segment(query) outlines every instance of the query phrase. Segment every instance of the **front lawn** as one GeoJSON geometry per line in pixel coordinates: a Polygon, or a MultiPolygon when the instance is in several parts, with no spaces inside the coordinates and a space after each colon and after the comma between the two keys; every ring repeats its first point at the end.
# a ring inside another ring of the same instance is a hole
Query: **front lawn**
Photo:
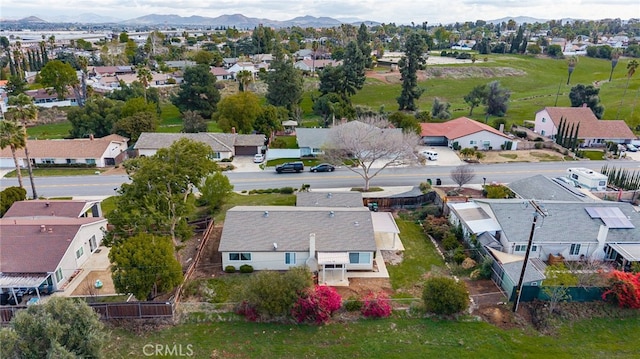
{"type": "Polygon", "coordinates": [[[288,162],[302,162],[306,166],[314,166],[322,162],[318,159],[311,159],[289,158],[278,158],[280,159],[268,160],[267,162],[267,166],[275,166],[288,162]]]}
{"type": "MultiPolygon", "coordinates": [[[[99,174],[106,171],[108,169],[94,168],[34,168],[33,173],[34,177],[62,176],[81,176],[99,174]]],[[[17,177],[16,171],[14,170],[5,175],[5,177],[17,177]]],[[[23,178],[28,178],[28,172],[26,169],[22,169],[21,172],[23,178]]]]}
{"type": "MultiPolygon", "coordinates": [[[[399,292],[411,292],[415,289],[415,285],[422,282],[425,274],[429,272],[436,267],[444,267],[444,260],[440,256],[432,242],[428,239],[421,226],[411,220],[396,218],[396,222],[400,231],[400,238],[405,248],[402,262],[397,265],[387,265],[393,289],[399,292]]],[[[421,293],[411,293],[418,296],[421,293]]]]}
{"type": "Polygon", "coordinates": [[[574,321],[563,325],[556,335],[545,336],[531,330],[514,329],[503,330],[484,322],[431,319],[394,318],[329,324],[325,326],[253,323],[237,321],[176,325],[156,331],[144,331],[139,335],[120,329],[113,329],[107,349],[110,358],[147,358],[150,346],[155,346],[181,349],[184,354],[189,350],[194,358],[401,358],[490,358],[627,358],[638,356],[637,331],[640,326],[640,316],[624,319],[595,319],[574,321]]]}
{"type": "Polygon", "coordinates": [[[582,157],[587,158],[591,160],[603,160],[604,158],[604,152],[600,150],[580,150],[580,153],[584,156],[582,157]]]}

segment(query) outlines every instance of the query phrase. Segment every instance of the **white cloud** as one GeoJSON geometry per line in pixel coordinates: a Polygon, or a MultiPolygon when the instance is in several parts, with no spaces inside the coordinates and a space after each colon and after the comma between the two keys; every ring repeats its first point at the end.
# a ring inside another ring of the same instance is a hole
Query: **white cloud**
{"type": "Polygon", "coordinates": [[[430,24],[472,21],[480,19],[488,20],[505,17],[528,16],[544,19],[575,18],[591,19],[640,17],[640,3],[636,0],[612,0],[608,1],[584,0],[542,0],[532,1],[510,0],[452,0],[448,1],[422,0],[379,1],[367,0],[218,0],[209,2],[200,0],[101,0],[70,0],[62,2],[47,0],[3,0],[2,16],[8,18],[18,18],[34,15],[44,18],[61,15],[75,15],[86,13],[129,19],[150,14],[174,14],[184,16],[196,15],[214,17],[222,15],[239,13],[251,17],[285,20],[304,15],[325,16],[336,18],[356,17],[362,19],[396,24],[421,23],[426,21],[430,24]]]}

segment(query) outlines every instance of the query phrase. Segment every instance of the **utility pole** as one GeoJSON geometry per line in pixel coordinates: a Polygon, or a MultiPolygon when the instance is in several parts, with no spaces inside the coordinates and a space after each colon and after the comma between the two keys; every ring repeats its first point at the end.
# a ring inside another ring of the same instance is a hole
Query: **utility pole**
{"type": "Polygon", "coordinates": [[[533,242],[534,235],[537,222],[539,217],[546,217],[547,213],[533,200],[529,201],[529,203],[533,208],[535,210],[533,220],[527,245],[523,264],[518,284],[516,288],[516,296],[514,301],[513,310],[514,314],[517,311],[522,291],[526,269],[528,262],[533,242]]]}

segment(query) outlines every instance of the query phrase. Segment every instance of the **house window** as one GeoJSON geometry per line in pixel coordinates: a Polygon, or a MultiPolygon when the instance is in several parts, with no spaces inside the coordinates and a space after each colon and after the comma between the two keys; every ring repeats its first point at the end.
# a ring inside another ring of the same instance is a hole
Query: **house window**
{"type": "Polygon", "coordinates": [[[606,181],[599,181],[599,186],[606,186],[606,181]]]}
{"type": "Polygon", "coordinates": [[[54,164],[55,162],[55,160],[51,158],[44,158],[43,160],[42,158],[42,163],[47,164],[54,164]]]}
{"type": "Polygon", "coordinates": [[[545,136],[546,135],[546,131],[545,130],[541,130],[541,135],[545,136]]]}
{"type": "Polygon", "coordinates": [[[531,250],[532,252],[536,252],[537,250],[537,245],[532,245],[532,249],[531,250]]]}
{"type": "Polygon", "coordinates": [[[322,149],[318,148],[312,148],[312,152],[314,153],[318,153],[322,152],[322,149]]]}
{"type": "Polygon", "coordinates": [[[62,269],[60,268],[59,267],[55,273],[56,283],[60,282],[63,278],[62,269]]]}
{"type": "Polygon", "coordinates": [[[212,156],[212,159],[220,159],[221,157],[221,156],[220,152],[214,152],[212,156]]]}
{"type": "Polygon", "coordinates": [[[96,160],[93,158],[87,158],[86,160],[85,158],[85,163],[88,164],[96,164],[96,160]]]}
{"type": "Polygon", "coordinates": [[[476,145],[477,143],[478,142],[474,140],[470,140],[470,145],[476,145]]]}
{"type": "Polygon", "coordinates": [[[571,244],[570,251],[570,255],[577,255],[581,252],[580,251],[581,244],[571,244]]]}
{"type": "Polygon", "coordinates": [[[84,251],[83,247],[81,247],[76,250],[76,257],[77,259],[81,257],[83,255],[84,251]]]}
{"type": "Polygon", "coordinates": [[[289,265],[294,264],[296,264],[296,253],[292,252],[289,252],[285,253],[285,264],[289,265]]]}
{"type": "Polygon", "coordinates": [[[525,252],[527,248],[527,245],[516,245],[515,248],[515,252],[525,252]]]}
{"type": "Polygon", "coordinates": [[[76,164],[76,159],[66,159],[66,163],[69,164],[76,164]]]}
{"type": "Polygon", "coordinates": [[[351,252],[353,253],[349,253],[349,258],[350,264],[369,264],[371,261],[371,253],[367,252],[351,252]]]}
{"type": "Polygon", "coordinates": [[[251,253],[229,253],[229,260],[232,261],[251,261],[251,253]]]}
{"type": "Polygon", "coordinates": [[[545,123],[546,122],[546,118],[542,118],[542,123],[545,123]]]}

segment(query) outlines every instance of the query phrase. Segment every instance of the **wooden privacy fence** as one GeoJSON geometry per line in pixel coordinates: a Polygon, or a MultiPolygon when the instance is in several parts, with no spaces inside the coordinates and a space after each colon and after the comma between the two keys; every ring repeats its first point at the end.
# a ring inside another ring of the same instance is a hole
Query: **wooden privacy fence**
{"type": "Polygon", "coordinates": [[[114,319],[132,319],[155,318],[172,318],[174,314],[174,302],[122,302],[120,303],[89,303],[90,308],[91,307],[100,315],[101,319],[107,320],[114,319]]]}
{"type": "MultiPolygon", "coordinates": [[[[173,302],[122,302],[118,303],[88,303],[89,306],[100,315],[100,319],[106,320],[115,319],[133,319],[156,318],[173,318],[175,307],[173,302]]],[[[0,307],[0,324],[8,324],[18,311],[28,308],[25,306],[11,306],[9,307],[0,307]]]]}
{"type": "Polygon", "coordinates": [[[183,281],[177,288],[173,297],[175,300],[175,302],[179,302],[184,290],[184,286],[187,281],[193,274],[201,258],[204,251],[205,246],[213,230],[214,226],[214,222],[211,218],[207,223],[206,229],[204,231],[201,243],[199,245],[194,259],[186,271],[184,275],[183,281]]]}
{"type": "Polygon", "coordinates": [[[381,197],[377,198],[371,197],[367,198],[363,198],[364,206],[368,206],[369,203],[377,203],[379,209],[395,209],[416,208],[421,206],[427,203],[433,203],[437,197],[435,191],[432,191],[427,193],[416,196],[406,197],[381,197]]]}

